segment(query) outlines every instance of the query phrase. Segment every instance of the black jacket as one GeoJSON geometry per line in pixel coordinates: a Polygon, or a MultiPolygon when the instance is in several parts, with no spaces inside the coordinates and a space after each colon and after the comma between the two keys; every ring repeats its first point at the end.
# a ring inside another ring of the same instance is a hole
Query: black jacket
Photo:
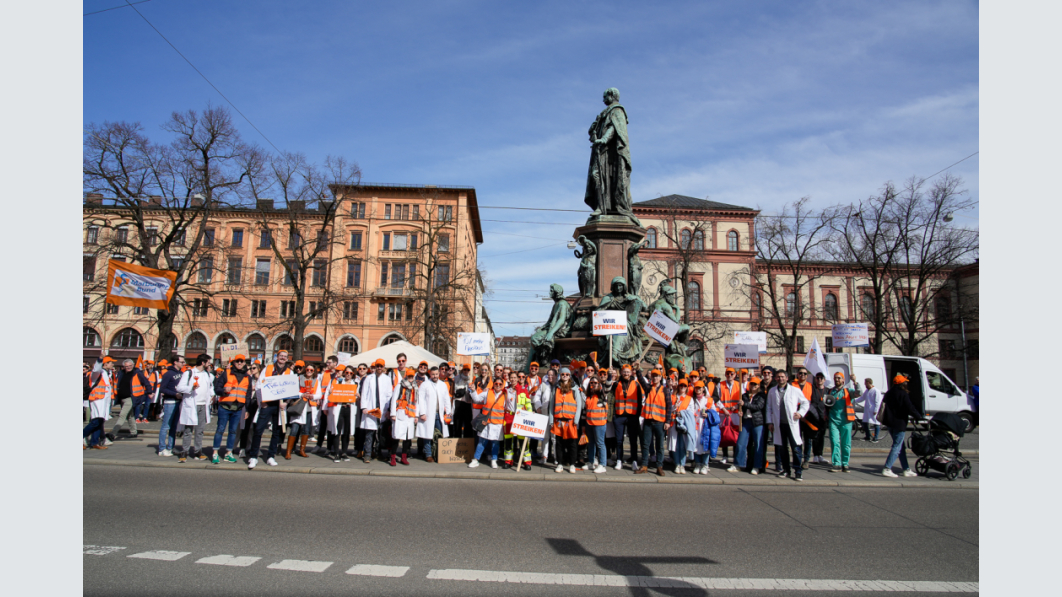
{"type": "MultiPolygon", "coordinates": [[[[141,369],[135,367],[131,373],[132,374],[136,375],[145,391],[144,396],[150,398],[154,395],[154,388],[141,369]]],[[[117,388],[127,374],[124,369],[117,370],[114,378],[115,395],[117,398],[117,388]]]]}
{"type": "Polygon", "coordinates": [[[918,419],[919,411],[911,401],[910,396],[906,389],[899,386],[892,386],[885,394],[882,402],[885,410],[880,422],[892,431],[905,431],[908,419],[918,419]]]}
{"type": "Polygon", "coordinates": [[[754,426],[761,426],[765,424],[766,394],[761,391],[754,395],[747,391],[742,397],[742,421],[748,421],[754,426]]]}
{"type": "Polygon", "coordinates": [[[163,400],[179,400],[181,399],[176,390],[176,386],[180,379],[181,375],[181,371],[171,364],[166,370],[159,383],[162,397],[163,400]]]}

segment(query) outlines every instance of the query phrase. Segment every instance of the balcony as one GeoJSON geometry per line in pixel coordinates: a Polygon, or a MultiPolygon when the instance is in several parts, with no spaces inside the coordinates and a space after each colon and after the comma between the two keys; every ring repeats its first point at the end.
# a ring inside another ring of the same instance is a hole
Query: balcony
{"type": "Polygon", "coordinates": [[[407,287],[377,287],[374,293],[374,296],[383,297],[407,297],[412,296],[412,290],[407,287]]]}

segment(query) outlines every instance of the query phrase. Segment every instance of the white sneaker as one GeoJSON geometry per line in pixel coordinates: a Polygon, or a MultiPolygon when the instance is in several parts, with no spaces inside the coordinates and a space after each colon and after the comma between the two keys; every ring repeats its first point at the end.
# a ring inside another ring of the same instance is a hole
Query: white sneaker
{"type": "Polygon", "coordinates": [[[916,477],[919,475],[910,469],[905,469],[902,473],[904,477],[916,477]]]}
{"type": "Polygon", "coordinates": [[[258,462],[258,458],[251,458],[248,462],[248,468],[249,470],[255,468],[258,462]]]}
{"type": "Polygon", "coordinates": [[[163,455],[166,457],[171,457],[174,455],[173,454],[172,450],[168,449],[166,449],[163,451],[163,455]]]}
{"type": "Polygon", "coordinates": [[[475,468],[481,465],[479,461],[474,459],[469,463],[468,468],[475,468]]]}
{"type": "Polygon", "coordinates": [[[594,469],[593,468],[593,472],[597,474],[605,473],[607,469],[606,468],[605,466],[599,465],[594,469]]]}
{"type": "Polygon", "coordinates": [[[246,450],[242,449],[239,451],[238,458],[244,458],[245,456],[245,451],[246,450]]]}
{"type": "Polygon", "coordinates": [[[274,458],[270,457],[266,461],[267,464],[271,466],[277,466],[278,464],[274,458]]]}
{"type": "Polygon", "coordinates": [[[736,466],[732,465],[727,468],[727,472],[738,472],[738,468],[736,466]]]}
{"type": "Polygon", "coordinates": [[[570,466],[570,468],[569,472],[572,474],[576,474],[577,470],[576,466],[574,464],[570,466]]]}
{"type": "Polygon", "coordinates": [[[882,474],[883,476],[887,477],[894,478],[898,477],[898,475],[894,473],[891,469],[883,469],[882,474]]]}
{"type": "Polygon", "coordinates": [[[623,469],[623,464],[621,461],[617,461],[615,464],[614,469],[618,471],[623,469]]]}
{"type": "Polygon", "coordinates": [[[719,461],[722,464],[726,464],[727,462],[727,458],[723,457],[725,458],[720,458],[719,461]]]}
{"type": "Polygon", "coordinates": [[[700,465],[695,465],[692,470],[692,474],[699,474],[700,472],[700,465]]]}
{"type": "Polygon", "coordinates": [[[705,475],[707,475],[709,471],[709,467],[707,465],[703,465],[701,468],[700,474],[705,475]]]}
{"type": "Polygon", "coordinates": [[[561,473],[565,470],[564,469],[563,465],[559,464],[558,464],[555,469],[555,472],[557,473],[561,473]]]}
{"type": "Polygon", "coordinates": [[[105,437],[105,445],[108,446],[112,445],[114,442],[108,438],[105,437]]]}
{"type": "Polygon", "coordinates": [[[754,475],[758,475],[759,473],[758,469],[754,468],[751,470],[751,474],[754,475]]]}
{"type": "Polygon", "coordinates": [[[494,469],[498,469],[499,467],[497,461],[498,460],[492,460],[491,463],[491,468],[494,469]]]}
{"type": "Polygon", "coordinates": [[[587,463],[580,467],[579,466],[579,470],[588,471],[593,469],[594,468],[592,464],[591,463],[587,463]]]}

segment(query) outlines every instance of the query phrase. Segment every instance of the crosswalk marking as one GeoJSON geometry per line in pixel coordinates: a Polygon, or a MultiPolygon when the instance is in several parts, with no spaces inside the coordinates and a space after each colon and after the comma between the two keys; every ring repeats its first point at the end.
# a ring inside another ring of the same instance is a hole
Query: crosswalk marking
{"type": "Polygon", "coordinates": [[[83,545],[83,555],[107,555],[126,548],[125,547],[111,546],[83,545]]]}
{"type": "Polygon", "coordinates": [[[435,580],[447,580],[581,586],[672,588],[689,588],[715,590],[837,591],[890,591],[913,592],[958,592],[979,593],[979,582],[948,582],[926,581],[798,579],[759,579],[692,577],[641,576],[510,572],[453,569],[429,570],[427,578],[435,580]]]}
{"type": "Polygon", "coordinates": [[[409,566],[393,566],[371,565],[356,565],[346,571],[347,574],[356,575],[399,578],[404,576],[409,569],[409,566]]]}
{"type": "Polygon", "coordinates": [[[151,551],[132,554],[126,557],[169,561],[176,561],[190,554],[191,552],[170,551],[162,550],[151,551]]]}
{"type": "Polygon", "coordinates": [[[241,567],[250,566],[262,558],[259,557],[249,556],[217,555],[203,558],[196,561],[197,564],[207,564],[229,566],[236,566],[241,567]]]}
{"type": "Polygon", "coordinates": [[[317,572],[322,572],[334,563],[333,562],[294,560],[284,560],[267,566],[267,568],[281,570],[317,572]]]}

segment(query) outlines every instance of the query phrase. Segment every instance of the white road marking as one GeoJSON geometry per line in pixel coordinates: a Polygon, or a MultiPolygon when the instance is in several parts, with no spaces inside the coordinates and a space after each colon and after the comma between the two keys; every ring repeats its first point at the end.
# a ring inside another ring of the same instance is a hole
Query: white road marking
{"type": "Polygon", "coordinates": [[[138,553],[126,556],[130,558],[138,558],[158,560],[169,561],[176,561],[190,554],[192,552],[185,552],[158,550],[138,553]]]}
{"type": "Polygon", "coordinates": [[[126,548],[125,547],[111,546],[83,545],[83,555],[107,555],[126,548]]]}
{"type": "Polygon", "coordinates": [[[208,564],[228,566],[236,566],[241,567],[250,566],[262,558],[259,557],[247,556],[217,555],[203,558],[196,561],[197,564],[208,564]]]}
{"type": "Polygon", "coordinates": [[[303,571],[314,572],[322,572],[332,565],[333,562],[293,560],[284,560],[267,566],[267,568],[281,570],[303,571]]]}
{"type": "Polygon", "coordinates": [[[483,570],[433,569],[427,575],[427,579],[535,584],[620,587],[693,588],[715,590],[737,590],[744,589],[794,591],[892,591],[915,592],[958,592],[979,593],[979,582],[902,581],[884,580],[777,579],[759,579],[692,577],[640,576],[507,572],[483,570]]]}
{"type": "Polygon", "coordinates": [[[399,578],[404,576],[410,567],[402,566],[363,565],[356,565],[346,571],[347,574],[356,575],[399,578]]]}

